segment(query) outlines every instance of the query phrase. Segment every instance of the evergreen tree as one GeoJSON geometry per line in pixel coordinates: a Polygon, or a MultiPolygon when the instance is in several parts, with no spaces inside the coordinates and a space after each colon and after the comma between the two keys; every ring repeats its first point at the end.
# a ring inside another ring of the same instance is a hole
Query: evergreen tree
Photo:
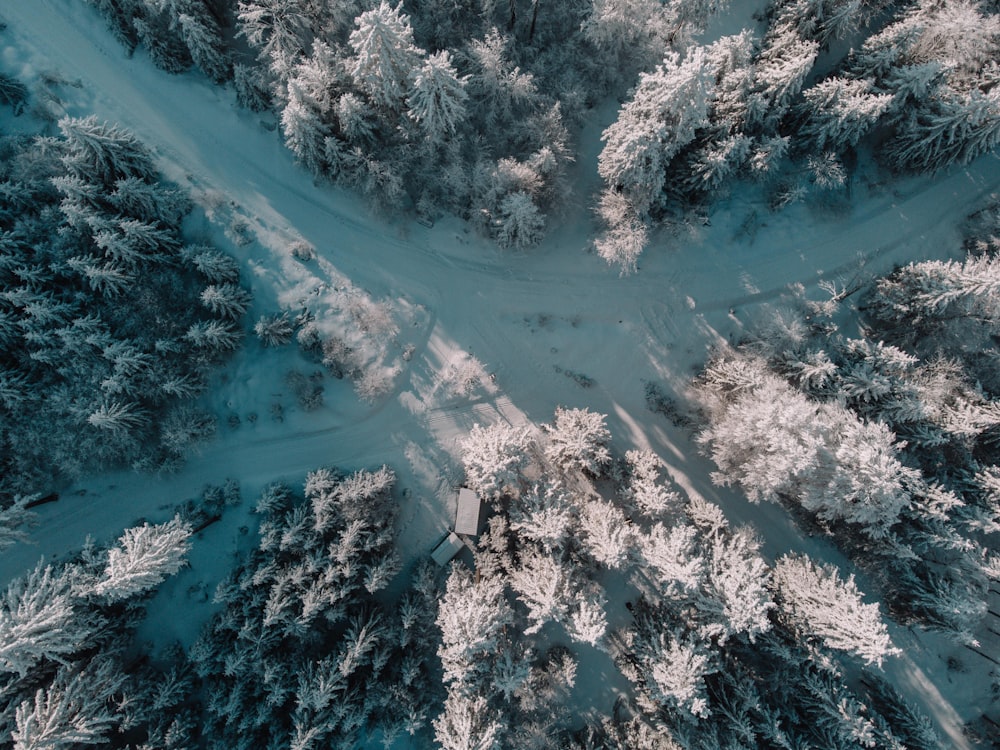
{"type": "Polygon", "coordinates": [[[873,93],[869,81],[833,77],[816,84],[803,92],[804,101],[801,108],[806,121],[799,131],[800,136],[811,140],[817,150],[830,149],[838,152],[849,146],[855,146],[861,137],[873,127],[881,116],[891,105],[892,95],[873,93]]]}
{"type": "Polygon", "coordinates": [[[424,53],[413,44],[413,34],[409,19],[402,11],[402,4],[394,8],[383,0],[377,7],[361,14],[355,20],[356,30],[350,34],[350,44],[355,54],[349,65],[350,73],[359,87],[367,93],[375,105],[388,112],[400,111],[424,53]]]}
{"type": "Polygon", "coordinates": [[[524,632],[530,635],[538,632],[549,622],[562,622],[567,618],[572,592],[570,572],[560,560],[527,546],[521,553],[520,565],[510,573],[510,585],[518,595],[518,599],[527,607],[531,624],[524,632]]]}
{"type": "Polygon", "coordinates": [[[193,2],[189,5],[190,13],[179,13],[177,18],[183,38],[196,65],[211,79],[217,83],[226,82],[232,75],[231,66],[225,48],[225,42],[222,37],[221,30],[213,17],[203,7],[193,2]]]}
{"type": "Polygon", "coordinates": [[[708,123],[708,105],[714,83],[702,48],[695,48],[682,59],[675,53],[668,54],[663,63],[652,73],[642,75],[631,99],[620,109],[618,120],[601,134],[605,145],[599,157],[598,171],[609,187],[624,194],[637,215],[642,216],[658,201],[664,184],[666,167],[674,156],[695,137],[696,130],[708,123]]]}
{"type": "Polygon", "coordinates": [[[69,571],[57,571],[41,561],[29,575],[15,579],[10,583],[0,602],[0,669],[24,677],[43,660],[50,660],[65,664],[70,656],[87,647],[95,634],[98,624],[85,609],[76,607],[75,580],[69,571]]]}
{"type": "Polygon", "coordinates": [[[85,668],[62,668],[47,688],[38,688],[32,700],[23,701],[15,710],[14,750],[67,750],[81,746],[106,745],[115,725],[121,720],[110,711],[111,699],[120,689],[126,678],[121,666],[112,659],[93,659],[85,668]]]}
{"type": "Polygon", "coordinates": [[[154,176],[151,158],[147,150],[134,135],[115,126],[100,124],[94,116],[84,118],[64,118],[59,121],[59,127],[66,141],[66,154],[63,160],[71,174],[85,180],[94,180],[106,186],[114,185],[119,179],[136,178],[151,182],[154,176]]]}
{"type": "Polygon", "coordinates": [[[467,94],[464,87],[469,76],[458,76],[449,52],[441,51],[428,56],[414,78],[408,100],[408,116],[420,126],[427,139],[433,143],[441,143],[454,133],[465,120],[467,94]]]}
{"type": "Polygon", "coordinates": [[[129,598],[140,592],[148,591],[179,570],[184,565],[184,557],[190,549],[191,528],[177,517],[166,523],[157,525],[146,524],[127,529],[120,539],[120,545],[109,550],[107,566],[103,578],[94,588],[95,593],[112,601],[129,598]]]}
{"type": "Polygon", "coordinates": [[[679,506],[681,496],[675,491],[670,490],[661,483],[660,475],[664,467],[663,461],[653,451],[643,450],[630,450],[625,453],[625,463],[627,475],[626,484],[622,492],[623,499],[633,505],[645,515],[651,518],[656,519],[670,509],[679,506]]]}
{"type": "Polygon", "coordinates": [[[495,499],[508,492],[516,491],[523,479],[523,470],[529,462],[528,452],[531,442],[527,429],[519,429],[505,423],[499,422],[486,427],[475,425],[461,444],[463,463],[468,484],[483,497],[495,499]]]}
{"type": "Polygon", "coordinates": [[[817,636],[829,647],[856,655],[869,664],[881,665],[885,658],[899,653],[892,643],[880,614],[878,604],[865,604],[852,576],[842,580],[834,566],[815,563],[806,556],[785,555],[776,562],[773,572],[775,592],[780,615],[806,636],[817,636]]]}
{"type": "Polygon", "coordinates": [[[698,605],[701,612],[718,619],[705,627],[706,633],[717,634],[720,643],[734,635],[745,635],[752,644],[759,634],[767,632],[771,627],[769,612],[774,606],[768,588],[769,579],[768,566],[759,554],[760,543],[749,528],[743,527],[728,535],[717,535],[710,541],[710,553],[707,557],[705,585],[706,593],[698,605]]]}
{"type": "Polygon", "coordinates": [[[495,230],[498,243],[503,247],[512,247],[523,249],[535,244],[541,239],[544,228],[544,217],[528,193],[521,191],[516,191],[504,197],[499,206],[498,215],[495,221],[495,230]]]}
{"type": "Polygon", "coordinates": [[[513,622],[513,611],[504,596],[504,583],[497,578],[481,576],[476,581],[467,570],[453,565],[449,573],[444,594],[440,601],[437,625],[441,632],[442,642],[439,653],[446,683],[452,686],[450,692],[474,697],[489,683],[493,660],[502,652],[501,643],[503,630],[513,622]]]}
{"type": "Polygon", "coordinates": [[[258,52],[260,59],[280,76],[282,71],[287,72],[306,48],[310,37],[308,6],[305,0],[240,0],[237,10],[240,32],[258,52]]]}
{"type": "Polygon", "coordinates": [[[577,525],[576,520],[577,512],[574,499],[559,483],[545,485],[534,485],[530,490],[519,497],[510,507],[510,528],[522,538],[540,545],[548,554],[562,551],[569,544],[577,525]]]}
{"type": "Polygon", "coordinates": [[[605,425],[605,415],[591,412],[587,409],[567,409],[557,407],[554,422],[542,426],[547,436],[544,452],[546,459],[555,466],[565,471],[580,470],[599,476],[612,458],[606,446],[610,439],[610,434],[605,425]]]}
{"type": "Polygon", "coordinates": [[[502,746],[500,742],[501,727],[494,713],[490,711],[484,698],[464,695],[452,691],[445,702],[442,715],[434,719],[435,739],[442,750],[499,750],[502,746]]]}

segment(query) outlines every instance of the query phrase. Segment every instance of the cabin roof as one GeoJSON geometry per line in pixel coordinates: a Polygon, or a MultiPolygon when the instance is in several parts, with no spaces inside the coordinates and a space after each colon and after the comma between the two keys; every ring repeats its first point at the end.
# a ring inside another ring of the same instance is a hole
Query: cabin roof
{"type": "Polygon", "coordinates": [[[472,536],[477,536],[479,532],[479,526],[481,506],[481,501],[477,494],[470,489],[464,487],[459,490],[457,502],[456,520],[454,529],[456,533],[472,536]]]}
{"type": "Polygon", "coordinates": [[[436,564],[443,567],[459,552],[464,545],[462,541],[455,532],[450,532],[431,553],[432,558],[436,564]]]}

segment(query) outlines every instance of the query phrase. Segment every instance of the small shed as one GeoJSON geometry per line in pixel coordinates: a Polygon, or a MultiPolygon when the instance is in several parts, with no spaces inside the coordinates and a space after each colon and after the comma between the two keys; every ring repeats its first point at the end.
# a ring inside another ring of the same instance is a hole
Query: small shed
{"type": "Polygon", "coordinates": [[[455,532],[449,532],[439,545],[432,551],[431,556],[436,564],[443,567],[461,550],[464,544],[455,532]]]}
{"type": "Polygon", "coordinates": [[[470,489],[463,487],[459,491],[457,502],[456,520],[454,529],[455,533],[473,536],[477,536],[479,532],[479,527],[481,507],[481,501],[477,494],[470,489]]]}

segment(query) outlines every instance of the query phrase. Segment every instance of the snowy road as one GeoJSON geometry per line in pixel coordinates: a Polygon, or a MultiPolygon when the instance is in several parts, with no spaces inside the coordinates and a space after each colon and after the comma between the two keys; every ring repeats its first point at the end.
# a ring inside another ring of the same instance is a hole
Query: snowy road
{"type": "MultiPolygon", "coordinates": [[[[141,52],[129,61],[84,4],[67,0],[0,0],[0,17],[12,27],[4,35],[31,52],[27,72],[54,68],[83,88],[66,90],[69,115],[94,114],[127,126],[156,152],[161,170],[205,200],[234,201],[256,229],[259,241],[243,251],[258,298],[287,299],[300,285],[329,283],[336,273],[377,297],[407,300],[427,311],[412,364],[399,381],[395,397],[374,410],[346,401],[317,415],[225,433],[175,476],[162,479],[124,474],[86,480],[57,505],[42,507],[45,524],[34,547],[21,546],[0,557],[5,579],[45,556],[79,545],[88,533],[102,537],[198,492],[204,483],[235,475],[251,490],[279,476],[299,478],[307,469],[330,463],[352,466],[393,465],[415,498],[403,511],[403,554],[413,557],[426,551],[449,521],[448,488],[455,475],[455,439],[477,419],[549,421],[556,405],[585,406],[607,414],[620,451],[636,445],[657,450],[685,490],[720,503],[734,522],[753,523],[762,531],[768,556],[799,549],[844,563],[835,552],[801,536],[778,507],[754,505],[709,483],[710,466],[683,432],[645,409],[643,380],[656,380],[680,388],[711,346],[724,341],[764,303],[773,302],[795,282],[813,290],[819,281],[884,272],[900,261],[945,255],[957,247],[957,229],[947,220],[965,213],[1000,185],[1000,170],[994,156],[937,179],[922,178],[900,183],[898,194],[873,194],[862,213],[825,218],[803,205],[777,215],[735,199],[721,203],[708,224],[647,250],[638,275],[623,280],[586,250],[590,228],[585,202],[551,230],[549,240],[529,254],[507,257],[450,219],[432,229],[372,216],[359,199],[326,185],[318,188],[256,117],[233,109],[232,96],[193,76],[169,76],[154,69],[141,52]],[[454,407],[430,402],[420,379],[457,355],[473,354],[496,376],[496,390],[479,404],[454,407]],[[316,246],[322,262],[308,267],[288,258],[287,240],[300,236],[316,246]],[[582,389],[571,375],[586,375],[595,385],[582,389]]],[[[975,715],[974,698],[949,685],[933,654],[924,653],[909,633],[897,628],[893,634],[908,656],[889,667],[897,683],[936,720],[956,747],[967,747],[960,721],[975,715]]],[[[594,175],[598,142],[590,136],[577,169],[594,175]]],[[[253,362],[235,363],[236,378],[249,377],[253,362]]]]}

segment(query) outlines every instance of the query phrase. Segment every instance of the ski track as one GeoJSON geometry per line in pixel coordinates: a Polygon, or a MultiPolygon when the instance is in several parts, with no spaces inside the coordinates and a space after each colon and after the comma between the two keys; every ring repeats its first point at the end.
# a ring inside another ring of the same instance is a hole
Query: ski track
{"type": "MultiPolygon", "coordinates": [[[[409,562],[427,551],[450,522],[452,477],[459,476],[456,440],[475,421],[546,422],[557,404],[584,406],[606,413],[619,451],[635,445],[655,449],[665,460],[675,481],[686,491],[722,505],[732,522],[754,524],[763,537],[763,552],[771,559],[793,549],[850,567],[827,541],[804,537],[777,505],[752,506],[736,493],[710,484],[711,462],[699,454],[688,434],[646,410],[641,380],[665,381],[679,391],[708,351],[739,327],[728,311],[775,301],[796,281],[813,291],[820,280],[860,273],[875,275],[914,258],[943,257],[959,248],[953,220],[1000,186],[1000,171],[992,155],[937,179],[904,180],[898,193],[870,197],[863,213],[828,222],[811,216],[805,206],[770,215],[765,207],[732,200],[714,212],[711,223],[681,240],[664,235],[642,258],[640,274],[622,279],[588,250],[587,196],[573,197],[578,210],[558,221],[540,249],[511,257],[471,234],[456,219],[445,219],[432,229],[372,216],[360,199],[332,186],[316,186],[257,117],[234,110],[231,96],[193,75],[169,76],[154,69],[141,51],[128,60],[88,7],[68,0],[0,0],[0,16],[23,49],[83,84],[82,102],[67,103],[69,115],[95,114],[131,129],[153,150],[165,175],[190,189],[218,192],[265,230],[310,241],[322,258],[362,290],[421,303],[430,315],[412,360],[392,396],[373,409],[355,407],[294,420],[295,425],[223,434],[192,457],[177,475],[159,478],[128,473],[102,474],[79,482],[57,503],[42,507],[33,546],[19,545],[0,555],[0,570],[6,580],[33,565],[39,556],[54,557],[82,544],[88,533],[105,542],[141,517],[164,517],[173,504],[197,494],[206,482],[238,475],[247,495],[278,477],[298,482],[308,469],[332,463],[352,467],[392,465],[417,499],[402,509],[401,555],[409,562]],[[431,373],[431,341],[458,353],[473,353],[497,379],[495,392],[441,404],[422,400],[416,376],[431,373]],[[749,240],[735,241],[743,212],[760,211],[749,240]],[[596,386],[585,390],[554,370],[556,366],[593,377],[596,386]],[[539,323],[534,330],[514,328],[533,316],[539,323]],[[423,411],[407,411],[404,395],[423,411]],[[817,272],[816,257],[828,266],[817,272]]],[[[930,666],[939,658],[902,627],[891,625],[893,638],[906,654],[886,667],[899,689],[931,716],[955,748],[970,748],[960,726],[983,710],[973,699],[952,706],[940,674],[930,666]]],[[[251,245],[243,262],[282,267],[278,249],[251,245]]],[[[580,710],[610,710],[615,693],[606,691],[580,710]]],[[[596,136],[576,165],[595,162],[596,136]]]]}

